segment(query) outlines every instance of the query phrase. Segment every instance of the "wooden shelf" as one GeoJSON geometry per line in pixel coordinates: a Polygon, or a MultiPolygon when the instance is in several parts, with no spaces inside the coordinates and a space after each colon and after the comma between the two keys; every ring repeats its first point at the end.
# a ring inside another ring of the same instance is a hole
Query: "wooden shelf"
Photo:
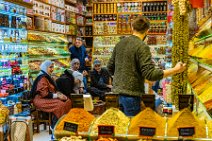
{"type": "Polygon", "coordinates": [[[166,33],[148,33],[148,35],[166,35],[166,33]]]}
{"type": "Polygon", "coordinates": [[[50,19],[52,18],[50,17],[38,14],[34,14],[34,16],[39,17],[50,19]]]}
{"type": "Polygon", "coordinates": [[[148,13],[167,13],[167,11],[152,11],[148,12],[142,12],[143,14],[148,13]]]}
{"type": "Polygon", "coordinates": [[[167,0],[144,0],[141,2],[167,2],[167,0]]]}
{"type": "Polygon", "coordinates": [[[65,4],[69,4],[76,5],[78,3],[71,2],[73,1],[65,0],[65,4]]]}
{"type": "Polygon", "coordinates": [[[117,15],[117,13],[95,13],[92,15],[111,15],[112,14],[117,15]]]}
{"type": "Polygon", "coordinates": [[[61,9],[65,10],[65,7],[61,7],[51,4],[50,3],[39,0],[34,0],[42,3],[43,3],[47,5],[55,7],[61,9]]]}
{"type": "Polygon", "coordinates": [[[64,24],[66,23],[64,22],[58,21],[56,20],[52,20],[53,23],[64,24]]]}
{"type": "Polygon", "coordinates": [[[139,0],[134,0],[132,1],[128,0],[124,1],[126,0],[120,0],[119,3],[127,3],[134,2],[132,3],[137,2],[142,2],[139,0]]]}
{"type": "Polygon", "coordinates": [[[105,4],[109,3],[114,4],[115,3],[116,5],[117,2],[93,2],[93,4],[104,4],[105,3],[105,4]]]}
{"type": "Polygon", "coordinates": [[[32,3],[25,2],[18,0],[20,1],[16,0],[17,1],[13,0],[4,0],[8,2],[9,2],[23,6],[28,8],[32,9],[33,5],[32,3]]]}
{"type": "Polygon", "coordinates": [[[52,31],[48,31],[35,29],[36,30],[27,30],[30,31],[40,32],[49,33],[60,34],[64,34],[65,35],[67,33],[56,32],[52,31]]]}
{"type": "Polygon", "coordinates": [[[167,22],[167,20],[149,20],[151,24],[151,22],[167,22]]]}
{"type": "Polygon", "coordinates": [[[76,23],[67,22],[64,24],[69,25],[75,25],[76,27],[76,23]]]}
{"type": "Polygon", "coordinates": [[[117,22],[117,20],[110,20],[112,21],[108,20],[106,21],[92,21],[95,22],[117,22]]]}
{"type": "Polygon", "coordinates": [[[92,15],[87,15],[84,17],[88,18],[92,18],[92,15]]]}
{"type": "Polygon", "coordinates": [[[92,37],[94,36],[82,36],[86,38],[92,37]]]}
{"type": "Polygon", "coordinates": [[[93,7],[93,5],[86,5],[86,7],[93,7]]]}
{"type": "Polygon", "coordinates": [[[84,26],[93,26],[93,24],[87,24],[84,26]]]}
{"type": "Polygon", "coordinates": [[[116,12],[119,14],[142,14],[142,12],[116,12]]]}

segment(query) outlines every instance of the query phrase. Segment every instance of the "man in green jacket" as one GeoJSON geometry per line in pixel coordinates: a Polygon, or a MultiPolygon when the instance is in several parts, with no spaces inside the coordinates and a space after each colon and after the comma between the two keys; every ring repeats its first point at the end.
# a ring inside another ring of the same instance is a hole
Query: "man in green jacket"
{"type": "Polygon", "coordinates": [[[151,60],[152,60],[150,49],[143,41],[147,34],[150,24],[148,20],[144,17],[140,16],[133,21],[132,25],[133,29],[133,33],[131,36],[123,38],[120,42],[116,44],[111,57],[108,63],[107,67],[110,72],[113,76],[113,91],[120,94],[119,99],[119,104],[123,106],[123,112],[128,116],[134,116],[140,112],[141,94],[145,94],[144,89],[144,80],[147,79],[151,81],[155,81],[170,76],[174,74],[183,72],[186,68],[186,65],[181,62],[177,63],[175,67],[170,69],[165,70],[157,69],[151,60]]]}

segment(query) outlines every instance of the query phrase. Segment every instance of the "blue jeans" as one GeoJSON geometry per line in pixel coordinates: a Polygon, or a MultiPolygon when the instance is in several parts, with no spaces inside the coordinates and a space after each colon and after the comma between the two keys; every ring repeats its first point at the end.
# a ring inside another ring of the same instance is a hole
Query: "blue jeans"
{"type": "Polygon", "coordinates": [[[122,108],[122,110],[125,114],[127,116],[134,116],[138,114],[141,110],[141,97],[130,96],[120,95],[119,98],[119,103],[122,108]]]}

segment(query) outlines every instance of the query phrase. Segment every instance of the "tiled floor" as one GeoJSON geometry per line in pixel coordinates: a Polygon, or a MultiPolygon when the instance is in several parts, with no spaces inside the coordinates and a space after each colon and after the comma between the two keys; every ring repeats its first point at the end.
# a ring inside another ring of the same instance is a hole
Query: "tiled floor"
{"type": "Polygon", "coordinates": [[[48,126],[46,131],[45,129],[44,131],[42,124],[40,127],[40,133],[35,133],[33,136],[33,141],[50,141],[51,139],[51,134],[49,134],[48,126]]]}
{"type": "Polygon", "coordinates": [[[35,133],[33,136],[33,141],[50,141],[51,139],[51,135],[49,135],[49,131],[47,130],[43,130],[39,133],[35,133]]]}

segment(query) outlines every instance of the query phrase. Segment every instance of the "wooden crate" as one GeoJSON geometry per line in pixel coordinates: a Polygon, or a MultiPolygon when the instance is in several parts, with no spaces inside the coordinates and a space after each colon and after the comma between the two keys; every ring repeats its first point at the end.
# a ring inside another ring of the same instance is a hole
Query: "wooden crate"
{"type": "Polygon", "coordinates": [[[119,108],[119,94],[111,93],[106,93],[105,95],[106,105],[106,109],[108,109],[112,107],[117,108],[119,108]]]}
{"type": "Polygon", "coordinates": [[[72,108],[84,108],[84,104],[83,95],[81,94],[71,94],[72,108]]]}

